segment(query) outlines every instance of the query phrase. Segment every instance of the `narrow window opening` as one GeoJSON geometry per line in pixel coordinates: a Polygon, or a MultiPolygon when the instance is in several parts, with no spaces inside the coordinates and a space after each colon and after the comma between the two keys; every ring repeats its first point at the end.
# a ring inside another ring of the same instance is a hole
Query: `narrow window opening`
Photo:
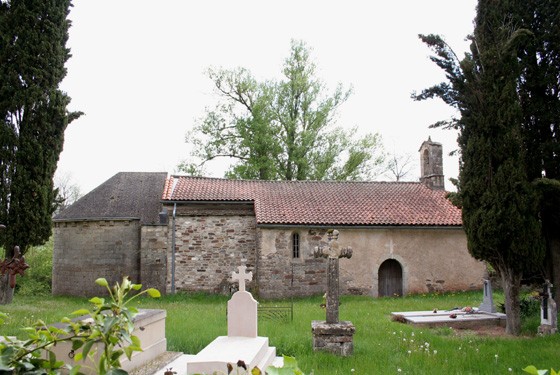
{"type": "Polygon", "coordinates": [[[300,247],[299,234],[297,233],[293,233],[292,236],[292,257],[295,258],[300,258],[300,247]]]}

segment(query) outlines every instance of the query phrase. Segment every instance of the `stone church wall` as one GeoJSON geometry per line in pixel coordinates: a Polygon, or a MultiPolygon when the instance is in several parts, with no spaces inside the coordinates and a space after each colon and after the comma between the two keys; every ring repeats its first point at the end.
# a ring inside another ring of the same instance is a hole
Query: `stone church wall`
{"type": "MultiPolygon", "coordinates": [[[[395,259],[402,266],[402,287],[404,294],[477,289],[481,288],[485,267],[482,262],[477,261],[468,254],[465,234],[461,228],[447,229],[357,229],[335,228],[340,231],[339,244],[353,248],[353,255],[351,259],[340,259],[340,287],[342,293],[347,294],[378,296],[379,279],[378,275],[381,264],[388,259],[395,259]]],[[[282,229],[258,228],[259,263],[258,268],[259,293],[262,298],[278,298],[322,294],[326,291],[326,263],[324,259],[314,259],[313,250],[318,244],[327,245],[326,229],[282,229]],[[293,259],[291,239],[294,231],[300,234],[300,259],[293,259]]]]}
{"type": "Polygon", "coordinates": [[[340,277],[342,289],[349,293],[370,295],[377,298],[379,290],[379,270],[384,261],[391,259],[397,260],[402,268],[402,278],[403,294],[407,294],[480,289],[485,270],[485,264],[471,257],[467,249],[466,236],[461,228],[438,229],[434,228],[411,229],[407,228],[396,228],[392,229],[340,229],[339,242],[344,246],[351,246],[354,250],[352,259],[341,259],[340,264],[340,277]]]}
{"type": "Polygon", "coordinates": [[[139,272],[140,224],[138,220],[130,219],[116,220],[80,221],[70,222],[54,222],[54,240],[53,259],[57,260],[53,264],[53,270],[52,291],[54,295],[91,296],[105,294],[105,290],[94,283],[97,278],[104,277],[112,284],[117,281],[121,282],[122,276],[130,276],[133,282],[139,282],[139,272]]]}
{"type": "Polygon", "coordinates": [[[324,294],[326,290],[326,260],[313,258],[313,250],[320,242],[326,232],[304,229],[278,229],[258,228],[259,259],[258,270],[258,282],[259,296],[263,298],[283,298],[295,296],[304,296],[324,294]],[[292,236],[295,233],[299,234],[300,244],[300,258],[293,258],[292,249],[292,236]]]}
{"type": "Polygon", "coordinates": [[[167,239],[169,230],[167,224],[161,225],[146,225],[141,228],[140,272],[140,278],[143,288],[155,288],[164,293],[166,288],[167,266],[167,252],[169,247],[167,243],[167,239]]]}
{"type": "MultiPolygon", "coordinates": [[[[256,235],[256,222],[251,205],[224,205],[218,205],[178,207],[175,222],[175,291],[200,291],[214,293],[229,294],[231,285],[231,273],[236,270],[239,265],[245,264],[248,271],[255,271],[256,235]]],[[[173,229],[173,220],[170,216],[169,223],[169,232],[167,238],[169,249],[167,253],[167,292],[171,292],[171,276],[173,229]]],[[[249,282],[246,286],[251,290],[254,286],[254,282],[249,282]]]]}

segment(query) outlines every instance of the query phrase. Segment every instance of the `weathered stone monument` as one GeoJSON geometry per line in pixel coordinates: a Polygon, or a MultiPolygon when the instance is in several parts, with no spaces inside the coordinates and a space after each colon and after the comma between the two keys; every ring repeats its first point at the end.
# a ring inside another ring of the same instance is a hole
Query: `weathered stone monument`
{"type": "Polygon", "coordinates": [[[314,350],[327,351],[340,356],[350,356],[353,352],[353,336],[355,332],[355,327],[350,321],[339,321],[339,258],[351,258],[353,250],[349,247],[342,248],[338,241],[339,232],[333,229],[328,236],[328,243],[327,247],[319,246],[315,248],[314,256],[327,258],[327,282],[326,305],[326,321],[312,321],[313,347],[314,350]]]}
{"type": "Polygon", "coordinates": [[[557,332],[557,316],[558,312],[556,303],[552,297],[551,290],[552,285],[547,279],[543,287],[543,292],[541,295],[541,324],[538,329],[539,334],[553,334],[557,332]]]}
{"type": "Polygon", "coordinates": [[[228,335],[218,337],[200,352],[191,358],[187,358],[187,374],[228,374],[228,365],[234,366],[241,360],[250,372],[256,366],[264,373],[265,369],[273,363],[277,364],[276,349],[268,346],[268,338],[257,336],[258,318],[257,311],[258,303],[245,288],[245,282],[252,279],[252,272],[246,273],[246,266],[238,266],[239,273],[232,272],[232,281],[239,281],[239,289],[228,302],[228,335]]]}
{"type": "Polygon", "coordinates": [[[485,279],[483,285],[483,301],[479,307],[479,311],[482,312],[492,313],[496,313],[497,311],[494,305],[493,299],[492,288],[490,280],[485,279]]]}

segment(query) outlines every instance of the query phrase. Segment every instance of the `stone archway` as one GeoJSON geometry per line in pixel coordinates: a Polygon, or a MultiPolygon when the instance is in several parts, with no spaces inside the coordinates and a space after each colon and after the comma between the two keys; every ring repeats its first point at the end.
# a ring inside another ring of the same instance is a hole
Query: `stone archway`
{"type": "Polygon", "coordinates": [[[378,272],[378,297],[395,296],[403,296],[403,270],[401,265],[396,259],[386,259],[380,266],[378,272]]]}

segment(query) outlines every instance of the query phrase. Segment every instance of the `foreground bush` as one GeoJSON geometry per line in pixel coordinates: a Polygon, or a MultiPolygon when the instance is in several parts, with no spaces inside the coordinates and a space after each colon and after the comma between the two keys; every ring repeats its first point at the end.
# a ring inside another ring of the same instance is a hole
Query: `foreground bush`
{"type": "Polygon", "coordinates": [[[75,363],[88,359],[95,367],[96,374],[105,375],[127,374],[120,367],[120,359],[123,354],[130,360],[133,351],[142,351],[139,339],[131,333],[134,329],[133,318],[138,312],[137,308],[127,305],[133,300],[139,296],[146,293],[152,297],[159,297],[160,293],[154,289],[147,289],[129,298],[128,294],[141,290],[141,285],[131,283],[129,279],[124,278],[122,283],[110,288],[106,280],[102,278],[95,281],[97,284],[107,289],[109,293],[109,299],[95,297],[89,300],[93,305],[93,309],[80,309],[73,312],[73,316],[88,315],[92,321],[73,321],[68,318],[64,318],[60,321],[65,324],[65,328],[58,328],[39,320],[31,327],[25,329],[28,335],[28,339],[24,341],[7,337],[0,345],[0,372],[6,372],[18,374],[58,374],[61,370],[66,369],[70,375],[81,374],[80,370],[81,366],[75,363]],[[57,358],[52,349],[56,344],[62,342],[70,342],[74,355],[74,363],[67,364],[57,358]],[[95,344],[101,349],[98,354],[95,344]],[[99,354],[98,360],[93,359],[99,354]]]}

